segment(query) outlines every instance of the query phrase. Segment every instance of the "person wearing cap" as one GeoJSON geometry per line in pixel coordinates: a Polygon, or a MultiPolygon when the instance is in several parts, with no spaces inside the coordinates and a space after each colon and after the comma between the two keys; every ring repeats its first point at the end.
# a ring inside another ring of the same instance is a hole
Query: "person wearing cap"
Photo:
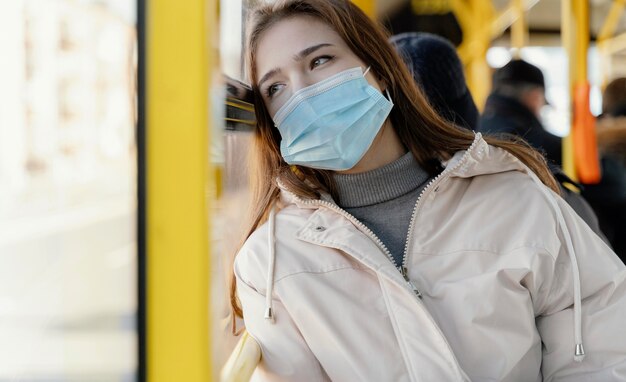
{"type": "MultiPolygon", "coordinates": [[[[431,106],[445,119],[467,129],[476,130],[479,122],[479,114],[468,87],[464,76],[462,63],[453,45],[447,40],[439,36],[421,32],[410,32],[391,36],[390,41],[398,51],[410,70],[415,81],[424,93],[431,106]]],[[[565,187],[564,183],[573,183],[562,171],[558,166],[553,165],[550,169],[559,183],[561,195],[576,212],[604,241],[608,242],[600,227],[598,219],[592,208],[581,195],[565,187]]]]}
{"type": "Polygon", "coordinates": [[[514,59],[501,68],[495,71],[493,78],[493,89],[486,102],[484,110],[479,122],[478,132],[492,134],[512,134],[522,138],[535,148],[544,152],[550,164],[560,166],[562,162],[562,138],[545,130],[540,120],[540,110],[546,104],[544,76],[539,68],[521,59],[514,59]]]}
{"type": "Polygon", "coordinates": [[[602,104],[603,114],[616,118],[617,117],[626,117],[626,77],[622,77],[613,80],[607,85],[604,91],[602,104]]]}

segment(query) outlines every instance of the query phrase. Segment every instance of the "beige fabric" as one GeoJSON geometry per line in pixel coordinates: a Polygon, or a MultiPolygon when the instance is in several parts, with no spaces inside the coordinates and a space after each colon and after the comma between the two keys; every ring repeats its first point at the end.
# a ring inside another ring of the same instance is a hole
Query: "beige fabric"
{"type": "Polygon", "coordinates": [[[254,375],[255,380],[324,381],[530,381],[553,380],[576,381],[626,381],[626,270],[623,264],[562,199],[544,187],[524,165],[506,151],[488,145],[479,135],[470,149],[456,154],[443,173],[428,186],[418,203],[408,246],[407,267],[410,280],[424,296],[419,299],[366,228],[328,201],[304,201],[283,190],[282,197],[287,206],[275,214],[275,243],[266,223],[251,236],[236,258],[235,270],[247,331],[261,344],[262,360],[254,375]],[[586,356],[573,360],[581,336],[586,356]],[[274,312],[271,319],[264,318],[268,302],[274,312]],[[270,247],[275,246],[275,257],[270,255],[270,247]],[[264,300],[269,292],[272,302],[264,300]]]}

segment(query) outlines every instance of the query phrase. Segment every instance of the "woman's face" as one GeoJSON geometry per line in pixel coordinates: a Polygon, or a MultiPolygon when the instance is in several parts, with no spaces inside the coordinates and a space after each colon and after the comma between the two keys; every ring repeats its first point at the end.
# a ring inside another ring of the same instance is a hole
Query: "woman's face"
{"type": "MultiPolygon", "coordinates": [[[[308,16],[296,16],[279,22],[263,33],[258,44],[256,62],[256,73],[259,88],[263,96],[263,100],[272,118],[280,108],[294,93],[303,88],[310,86],[335,74],[354,67],[361,67],[364,71],[368,64],[361,61],[349,48],[337,33],[327,25],[315,18],[308,16]]],[[[369,83],[380,91],[381,86],[370,71],[366,76],[369,83]]]]}

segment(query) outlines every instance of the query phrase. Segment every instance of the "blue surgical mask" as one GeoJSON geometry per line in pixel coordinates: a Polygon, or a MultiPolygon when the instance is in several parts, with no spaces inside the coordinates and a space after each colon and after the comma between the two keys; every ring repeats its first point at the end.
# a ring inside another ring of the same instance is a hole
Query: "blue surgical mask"
{"type": "Polygon", "coordinates": [[[393,106],[392,102],[384,97],[382,93],[368,83],[361,68],[358,67],[341,72],[295,93],[278,111],[274,117],[274,122],[281,135],[281,153],[285,161],[289,164],[329,170],[346,170],[355,166],[367,152],[391,110],[393,106]]]}

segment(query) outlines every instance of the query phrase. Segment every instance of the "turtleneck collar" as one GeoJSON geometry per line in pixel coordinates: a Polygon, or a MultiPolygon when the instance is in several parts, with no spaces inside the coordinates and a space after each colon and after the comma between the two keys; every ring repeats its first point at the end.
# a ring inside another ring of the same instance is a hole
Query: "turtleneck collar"
{"type": "Polygon", "coordinates": [[[337,190],[339,207],[346,208],[362,207],[381,203],[398,198],[423,185],[430,177],[427,171],[421,168],[410,151],[397,160],[377,169],[357,174],[341,174],[335,173],[333,177],[337,190]]]}

